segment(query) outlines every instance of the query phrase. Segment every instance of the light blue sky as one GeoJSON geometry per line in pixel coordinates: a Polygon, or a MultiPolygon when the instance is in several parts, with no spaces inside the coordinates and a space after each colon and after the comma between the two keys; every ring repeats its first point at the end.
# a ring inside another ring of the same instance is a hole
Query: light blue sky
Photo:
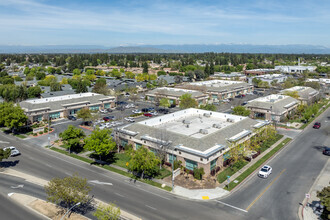
{"type": "Polygon", "coordinates": [[[330,46],[330,0],[209,0],[200,1],[192,0],[137,0],[133,1],[123,0],[113,1],[107,0],[0,0],[0,45],[102,45],[107,46],[157,44],[214,44],[231,43],[238,44],[242,43],[251,44],[306,44],[330,46]]]}

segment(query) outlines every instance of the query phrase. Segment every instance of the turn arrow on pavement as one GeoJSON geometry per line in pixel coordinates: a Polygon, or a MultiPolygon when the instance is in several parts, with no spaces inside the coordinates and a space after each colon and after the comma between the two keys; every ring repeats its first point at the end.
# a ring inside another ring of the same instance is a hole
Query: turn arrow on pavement
{"type": "Polygon", "coordinates": [[[105,182],[101,182],[97,180],[92,180],[90,181],[87,182],[94,184],[93,183],[95,184],[104,185],[114,185],[111,183],[105,182]]]}

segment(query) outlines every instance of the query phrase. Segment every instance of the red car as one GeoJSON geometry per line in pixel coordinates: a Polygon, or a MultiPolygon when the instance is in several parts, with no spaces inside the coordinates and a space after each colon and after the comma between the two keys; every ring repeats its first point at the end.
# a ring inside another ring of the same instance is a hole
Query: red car
{"type": "Polygon", "coordinates": [[[319,122],[315,122],[315,125],[314,123],[313,128],[319,129],[321,127],[321,123],[319,122]]]}
{"type": "Polygon", "coordinates": [[[144,113],[144,116],[148,117],[152,117],[152,114],[148,113],[144,113]]]}
{"type": "Polygon", "coordinates": [[[112,118],[105,116],[107,117],[103,117],[103,120],[106,121],[110,121],[111,119],[112,118]]]}

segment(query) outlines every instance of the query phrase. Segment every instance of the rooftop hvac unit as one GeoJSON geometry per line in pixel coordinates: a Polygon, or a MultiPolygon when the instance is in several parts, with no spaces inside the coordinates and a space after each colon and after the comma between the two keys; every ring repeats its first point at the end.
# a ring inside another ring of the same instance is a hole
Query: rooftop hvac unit
{"type": "Polygon", "coordinates": [[[277,98],[282,99],[283,99],[283,96],[280,96],[277,98]]]}
{"type": "Polygon", "coordinates": [[[228,118],[227,117],[227,122],[232,122],[233,124],[234,120],[235,119],[228,118]]]}
{"type": "Polygon", "coordinates": [[[206,129],[200,129],[199,133],[200,132],[202,134],[208,134],[208,130],[206,129]]]}
{"type": "Polygon", "coordinates": [[[221,125],[219,124],[213,124],[213,127],[216,128],[220,129],[221,127],[221,125]]]}
{"type": "Polygon", "coordinates": [[[183,120],[182,123],[185,124],[190,124],[192,122],[188,120],[183,120]]]}
{"type": "Polygon", "coordinates": [[[276,101],[274,99],[270,99],[270,102],[274,103],[276,101]]]}
{"type": "Polygon", "coordinates": [[[210,114],[209,113],[205,113],[203,114],[204,116],[209,118],[210,116],[210,114]]]}

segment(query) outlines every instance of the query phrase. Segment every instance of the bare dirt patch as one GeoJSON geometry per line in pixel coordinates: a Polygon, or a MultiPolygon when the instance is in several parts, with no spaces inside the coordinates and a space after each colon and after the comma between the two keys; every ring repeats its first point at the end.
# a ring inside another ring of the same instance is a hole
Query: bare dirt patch
{"type": "MultiPolygon", "coordinates": [[[[192,175],[189,175],[181,173],[180,175],[176,177],[174,183],[176,186],[180,186],[189,189],[212,189],[217,187],[220,186],[220,185],[216,178],[217,175],[213,176],[207,176],[202,178],[204,179],[200,180],[196,180],[192,175]]],[[[171,176],[169,176],[163,179],[166,182],[171,183],[171,176]]]]}
{"type": "MultiPolygon", "coordinates": [[[[45,202],[47,201],[39,200],[37,199],[29,204],[29,206],[38,212],[54,220],[60,220],[67,210],[51,203],[45,202]]],[[[76,220],[85,220],[89,219],[85,217],[75,213],[70,213],[72,214],[68,217],[70,218],[66,217],[65,219],[76,220]]]]}

